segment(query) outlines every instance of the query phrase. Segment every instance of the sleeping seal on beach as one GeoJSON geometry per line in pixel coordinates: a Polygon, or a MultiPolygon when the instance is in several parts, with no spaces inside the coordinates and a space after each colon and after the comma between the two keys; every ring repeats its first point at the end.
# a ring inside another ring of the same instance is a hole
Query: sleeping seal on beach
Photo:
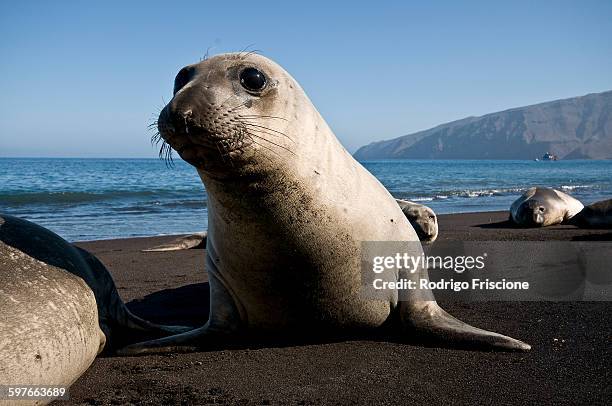
{"type": "Polygon", "coordinates": [[[541,227],[559,224],[568,221],[584,208],[582,203],[568,194],[549,188],[533,187],[529,189],[510,206],[510,220],[519,225],[526,227],[541,227]]]}
{"type": "Polygon", "coordinates": [[[206,244],[207,232],[206,231],[202,232],[196,233],[189,235],[181,236],[167,243],[159,245],[149,248],[141,250],[143,252],[156,252],[175,251],[193,249],[200,249],[205,248],[206,244]]]}
{"type": "Polygon", "coordinates": [[[28,221],[0,213],[0,385],[26,385],[69,386],[90,366],[97,354],[105,348],[124,345],[127,338],[139,340],[187,331],[184,327],[160,326],[141,319],[130,312],[120,298],[110,274],[99,260],[85,250],[76,247],[49,230],[28,221]]]}
{"type": "Polygon", "coordinates": [[[424,205],[415,203],[411,201],[396,199],[396,201],[406,217],[416,232],[421,242],[430,243],[435,241],[438,235],[438,228],[437,217],[434,211],[430,208],[424,205]]]}
{"type": "MultiPolygon", "coordinates": [[[[132,345],[120,350],[122,354],[197,350],[223,347],[236,340],[266,339],[275,340],[281,337],[330,337],[355,332],[373,332],[389,326],[406,340],[416,337],[449,345],[482,349],[529,350],[529,345],[512,338],[470,326],[449,315],[439,307],[429,289],[389,291],[384,299],[375,300],[362,295],[362,241],[399,241],[411,255],[424,255],[418,237],[395,200],[385,188],[344,149],[299,85],[283,68],[265,57],[249,53],[221,54],[182,69],[175,79],[173,98],[160,114],[157,127],[164,141],[162,151],[168,144],[197,169],[208,194],[208,226],[206,266],[210,289],[209,321],[202,327],[187,333],[132,345]]],[[[400,277],[415,281],[428,278],[422,266],[414,273],[394,273],[395,282],[400,277]]]]}
{"type": "Polygon", "coordinates": [[[585,207],[567,223],[583,228],[612,228],[612,199],[601,201],[592,204],[585,207]]]}

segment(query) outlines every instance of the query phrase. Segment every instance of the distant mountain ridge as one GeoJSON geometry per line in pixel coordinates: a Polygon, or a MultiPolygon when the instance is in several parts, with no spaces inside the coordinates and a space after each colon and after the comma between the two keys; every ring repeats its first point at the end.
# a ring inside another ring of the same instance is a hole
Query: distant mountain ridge
{"type": "Polygon", "coordinates": [[[355,158],[362,160],[371,159],[530,159],[539,158],[548,151],[562,159],[612,159],[612,90],[583,96],[559,100],[506,110],[477,117],[470,117],[440,125],[430,129],[388,140],[375,142],[360,148],[354,154],[355,158]]]}

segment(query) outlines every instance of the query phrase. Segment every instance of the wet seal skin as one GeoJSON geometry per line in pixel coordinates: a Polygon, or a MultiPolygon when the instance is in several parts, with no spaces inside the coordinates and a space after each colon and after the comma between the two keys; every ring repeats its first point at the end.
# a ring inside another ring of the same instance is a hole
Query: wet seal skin
{"type": "Polygon", "coordinates": [[[534,187],[529,189],[510,206],[510,220],[519,225],[525,227],[542,227],[559,224],[563,222],[567,222],[584,208],[582,203],[568,194],[549,188],[534,187]]]}
{"type": "MultiPolygon", "coordinates": [[[[511,350],[529,350],[529,345],[512,338],[470,326],[452,317],[438,306],[430,290],[389,293],[387,300],[371,300],[361,295],[361,242],[366,241],[400,241],[415,242],[412,255],[422,255],[422,249],[416,233],[395,200],[376,178],[361,166],[342,146],[297,82],[280,66],[266,57],[250,53],[232,53],[219,55],[182,69],[176,78],[173,98],[160,114],[158,124],[163,151],[170,147],[197,169],[208,194],[208,233],[206,243],[206,266],[210,287],[210,312],[208,322],[202,327],[187,333],[131,345],[120,351],[127,355],[161,352],[202,350],[227,347],[229,342],[285,337],[318,338],[351,332],[374,334],[389,325],[402,339],[411,340],[417,337],[425,342],[465,348],[511,350]]],[[[417,280],[428,276],[421,268],[417,273],[397,276],[417,280]]]]}
{"type": "Polygon", "coordinates": [[[28,221],[16,217],[0,214],[0,361],[0,384],[60,386],[65,387],[73,383],[90,365],[100,352],[135,341],[188,331],[185,327],[157,325],[141,319],[130,312],[120,298],[110,274],[98,259],[86,251],[74,246],[49,230],[28,221]]]}

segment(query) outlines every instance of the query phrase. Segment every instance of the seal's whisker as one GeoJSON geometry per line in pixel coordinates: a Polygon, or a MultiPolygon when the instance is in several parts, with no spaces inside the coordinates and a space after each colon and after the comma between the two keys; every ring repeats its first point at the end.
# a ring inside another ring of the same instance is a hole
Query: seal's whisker
{"type": "Polygon", "coordinates": [[[264,126],[257,124],[255,124],[247,120],[243,120],[243,123],[246,125],[265,129],[281,135],[282,135],[289,137],[286,134],[280,131],[264,126]]]}
{"type": "Polygon", "coordinates": [[[170,145],[165,141],[164,141],[161,146],[159,152],[159,158],[163,160],[164,160],[166,167],[170,167],[170,168],[174,167],[174,164],[172,154],[173,151],[170,145]]]}
{"type": "Polygon", "coordinates": [[[248,103],[252,101],[249,98],[242,103],[227,110],[230,112],[233,112],[238,109],[243,107],[248,103]]]}
{"type": "Polygon", "coordinates": [[[280,131],[269,128],[268,127],[255,124],[251,123],[247,121],[248,122],[243,122],[244,125],[248,127],[253,127],[253,128],[265,130],[285,137],[293,142],[296,142],[292,139],[286,134],[280,131]]]}
{"type": "Polygon", "coordinates": [[[216,142],[215,141],[215,145],[220,155],[223,162],[225,163],[225,156],[227,153],[224,154],[221,150],[219,146],[220,141],[216,142]]]}
{"type": "Polygon", "coordinates": [[[173,158],[172,156],[173,150],[169,144],[167,143],[165,143],[166,147],[164,159],[172,165],[173,163],[173,158]]]}
{"type": "Polygon", "coordinates": [[[256,49],[253,50],[248,52],[244,55],[241,57],[243,61],[244,60],[250,56],[250,55],[255,54],[259,54],[263,51],[256,49]]]}
{"type": "Polygon", "coordinates": [[[258,52],[259,51],[255,50],[247,52],[247,50],[255,45],[253,42],[242,49],[237,55],[238,59],[243,59],[245,58],[250,54],[254,52],[258,52]],[[244,52],[244,56],[243,54],[244,52]]]}
{"type": "Polygon", "coordinates": [[[245,52],[251,47],[255,45],[256,44],[252,43],[250,44],[249,44],[240,51],[239,50],[238,55],[240,55],[244,52],[245,52]]]}
{"type": "MultiPolygon", "coordinates": [[[[270,151],[278,156],[280,156],[280,154],[272,149],[255,141],[256,140],[251,140],[252,143],[270,151]]],[[[274,162],[269,158],[267,159],[271,162],[274,162]]]]}
{"type": "Polygon", "coordinates": [[[277,119],[285,121],[290,121],[286,119],[286,118],[274,116],[264,115],[238,115],[239,118],[255,119],[258,118],[268,118],[277,119]]]}
{"type": "MultiPolygon", "coordinates": [[[[272,132],[270,132],[266,129],[254,128],[248,128],[244,122],[243,124],[247,130],[248,131],[255,131],[261,134],[262,134],[273,137],[280,137],[280,135],[272,132]]],[[[295,141],[291,140],[289,141],[291,141],[295,143],[295,141]]]]}
{"type": "MultiPolygon", "coordinates": [[[[257,138],[267,142],[277,147],[281,148],[294,155],[296,155],[294,152],[289,149],[285,147],[258,135],[254,134],[253,131],[249,131],[249,136],[257,138]]],[[[252,140],[253,142],[255,141],[253,140],[252,140]]]]}
{"type": "MultiPolygon", "coordinates": [[[[221,103],[220,102],[219,106],[222,107],[231,99],[235,97],[235,95],[232,95],[230,96],[221,103]]],[[[230,111],[232,110],[230,109],[229,109],[230,111]]]]}
{"type": "Polygon", "coordinates": [[[233,168],[235,167],[234,162],[231,156],[230,146],[226,144],[229,142],[226,140],[220,140],[215,143],[223,161],[224,163],[225,161],[225,157],[226,155],[231,165],[233,168]],[[219,144],[220,145],[224,152],[223,154],[219,148],[219,144]]]}
{"type": "Polygon", "coordinates": [[[223,142],[221,142],[221,145],[224,151],[229,160],[230,164],[233,168],[235,167],[234,162],[231,156],[231,151],[229,151],[229,146],[227,145],[223,142]]]}
{"type": "Polygon", "coordinates": [[[201,61],[205,61],[209,59],[210,55],[209,53],[211,49],[212,48],[214,47],[210,46],[209,46],[206,51],[206,52],[203,57],[202,59],[201,57],[201,61]]]}
{"type": "MultiPolygon", "coordinates": [[[[155,109],[157,110],[153,113],[152,112],[152,116],[155,117],[159,116],[159,115],[165,107],[165,104],[160,104],[162,105],[158,105],[155,109]]],[[[163,98],[162,99],[163,101],[163,98]]]]}
{"type": "Polygon", "coordinates": [[[257,131],[260,133],[272,136],[273,137],[278,137],[281,135],[270,132],[265,129],[255,128],[248,128],[246,123],[242,123],[248,131],[252,130],[253,131],[257,131]]]}
{"type": "Polygon", "coordinates": [[[154,145],[158,144],[162,139],[161,134],[158,132],[156,132],[151,138],[151,144],[154,145]]]}

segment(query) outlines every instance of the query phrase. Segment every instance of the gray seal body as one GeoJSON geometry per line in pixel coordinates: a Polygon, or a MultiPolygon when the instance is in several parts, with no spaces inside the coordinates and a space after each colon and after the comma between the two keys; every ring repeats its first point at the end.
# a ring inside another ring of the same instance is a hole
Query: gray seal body
{"type": "MultiPolygon", "coordinates": [[[[216,348],[236,339],[249,340],[253,337],[274,338],[292,333],[302,337],[326,337],[351,331],[371,332],[390,325],[403,337],[419,337],[452,345],[525,351],[529,345],[509,337],[475,328],[459,321],[446,313],[437,305],[431,291],[389,293],[385,299],[371,300],[361,294],[361,249],[363,241],[404,241],[413,255],[423,255],[417,235],[395,200],[383,186],[344,149],[297,82],[280,66],[263,56],[251,54],[223,54],[182,69],[176,77],[173,98],[160,114],[158,125],[161,138],[197,169],[208,194],[208,225],[206,266],[211,292],[209,321],[202,327],[188,333],[132,345],[121,351],[125,354],[216,348]]],[[[417,273],[404,276],[414,280],[427,277],[426,270],[420,269],[417,273]]]]}
{"type": "Polygon", "coordinates": [[[141,319],[130,312],[120,298],[110,274],[98,259],[86,251],[74,246],[49,230],[23,219],[0,214],[0,361],[0,385],[45,385],[67,386],[74,382],[91,364],[98,353],[104,349],[122,345],[132,337],[138,339],[168,335],[187,331],[185,327],[160,326],[141,319]]]}

